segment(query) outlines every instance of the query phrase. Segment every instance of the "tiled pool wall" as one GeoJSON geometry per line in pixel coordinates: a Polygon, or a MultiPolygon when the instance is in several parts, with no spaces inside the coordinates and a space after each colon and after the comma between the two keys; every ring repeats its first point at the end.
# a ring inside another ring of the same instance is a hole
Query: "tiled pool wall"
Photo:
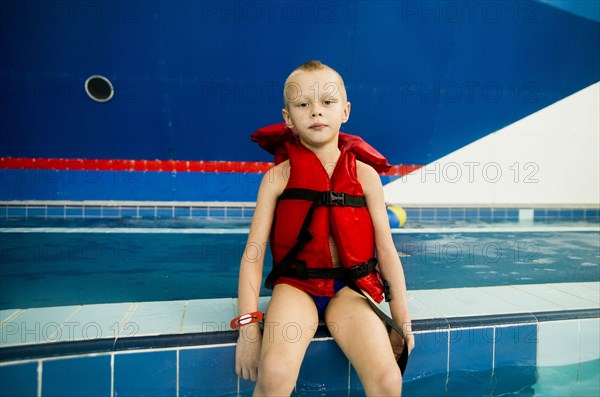
{"type": "MultiPolygon", "coordinates": [[[[0,396],[151,396],[250,395],[254,384],[237,378],[234,371],[236,332],[220,331],[197,337],[192,334],[173,336],[157,336],[132,339],[125,345],[110,340],[106,351],[90,345],[94,340],[84,341],[77,348],[99,351],[67,356],[41,357],[12,361],[4,347],[0,369],[0,396]]],[[[455,373],[488,374],[490,382],[473,382],[472,387],[473,395],[482,395],[505,388],[515,391],[534,384],[536,380],[535,367],[571,365],[596,360],[600,357],[600,309],[553,312],[415,320],[416,347],[411,355],[404,382],[405,392],[426,381],[428,395],[456,395],[455,373]],[[519,379],[507,378],[504,369],[519,366],[527,369],[519,379]]],[[[345,393],[362,389],[358,377],[343,354],[325,330],[320,329],[307,351],[296,388],[297,395],[332,390],[345,393]]],[[[45,351],[30,349],[28,354],[34,356],[59,351],[65,351],[59,345],[45,351]]]]}
{"type": "MultiPolygon", "coordinates": [[[[95,203],[50,201],[38,202],[0,202],[0,219],[27,219],[31,218],[74,219],[188,219],[215,219],[232,220],[251,219],[254,213],[255,202],[213,202],[193,203],[171,202],[99,202],[95,203]]],[[[455,221],[511,222],[526,221],[577,221],[600,222],[600,208],[542,208],[465,207],[443,208],[418,207],[405,208],[408,223],[455,221]]]]}

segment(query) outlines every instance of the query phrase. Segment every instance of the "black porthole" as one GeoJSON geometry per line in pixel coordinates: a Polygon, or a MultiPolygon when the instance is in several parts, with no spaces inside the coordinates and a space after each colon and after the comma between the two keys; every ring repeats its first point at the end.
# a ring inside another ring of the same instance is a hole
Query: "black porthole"
{"type": "Polygon", "coordinates": [[[107,102],[113,98],[114,92],[113,86],[111,82],[105,77],[100,75],[93,75],[88,78],[85,83],[85,89],[88,96],[93,100],[99,102],[107,102]]]}

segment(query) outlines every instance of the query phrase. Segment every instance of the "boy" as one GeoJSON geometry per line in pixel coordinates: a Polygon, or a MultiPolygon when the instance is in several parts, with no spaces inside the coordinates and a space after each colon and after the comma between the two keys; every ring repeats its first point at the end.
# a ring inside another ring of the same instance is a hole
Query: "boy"
{"type": "Polygon", "coordinates": [[[253,139],[276,156],[276,164],[263,178],[258,193],[256,207],[240,269],[239,290],[239,314],[252,313],[236,320],[241,329],[236,351],[236,371],[239,377],[257,382],[254,395],[290,395],[294,388],[305,352],[317,328],[319,316],[323,316],[332,335],[357,372],[367,395],[401,395],[402,377],[396,359],[403,350],[406,341],[396,332],[388,333],[384,324],[366,299],[381,301],[384,287],[375,265],[378,261],[382,277],[389,282],[390,306],[393,319],[405,329],[408,352],[414,347],[414,339],[411,332],[403,270],[391,236],[381,182],[374,166],[385,170],[388,161],[359,138],[340,133],[340,126],[349,119],[350,108],[342,78],[335,70],[317,61],[310,61],[293,71],[285,82],[283,116],[286,128],[266,128],[253,135],[253,139]],[[262,339],[249,336],[261,334],[256,318],[264,255],[270,235],[274,269],[267,279],[267,285],[274,290],[266,314],[262,339]],[[292,323],[298,336],[292,342],[282,330],[292,323]],[[376,249],[377,259],[370,259],[376,249]]]}

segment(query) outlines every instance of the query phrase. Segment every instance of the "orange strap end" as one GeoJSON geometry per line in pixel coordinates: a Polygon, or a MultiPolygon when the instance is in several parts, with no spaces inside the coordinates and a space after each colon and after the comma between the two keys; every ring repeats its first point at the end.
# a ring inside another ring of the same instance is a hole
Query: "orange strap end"
{"type": "Polygon", "coordinates": [[[230,325],[231,329],[236,329],[248,324],[262,321],[264,316],[262,312],[258,311],[242,315],[231,320],[230,325]]]}

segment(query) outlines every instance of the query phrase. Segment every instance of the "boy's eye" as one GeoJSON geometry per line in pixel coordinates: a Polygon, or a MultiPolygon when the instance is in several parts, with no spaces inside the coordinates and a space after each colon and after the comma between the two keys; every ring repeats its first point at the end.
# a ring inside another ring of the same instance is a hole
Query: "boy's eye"
{"type": "Polygon", "coordinates": [[[334,102],[331,100],[326,100],[322,102],[324,103],[322,104],[326,105],[330,105],[334,102]]]}
{"type": "Polygon", "coordinates": [[[308,105],[308,103],[299,103],[298,106],[302,108],[306,108],[308,105]]]}

